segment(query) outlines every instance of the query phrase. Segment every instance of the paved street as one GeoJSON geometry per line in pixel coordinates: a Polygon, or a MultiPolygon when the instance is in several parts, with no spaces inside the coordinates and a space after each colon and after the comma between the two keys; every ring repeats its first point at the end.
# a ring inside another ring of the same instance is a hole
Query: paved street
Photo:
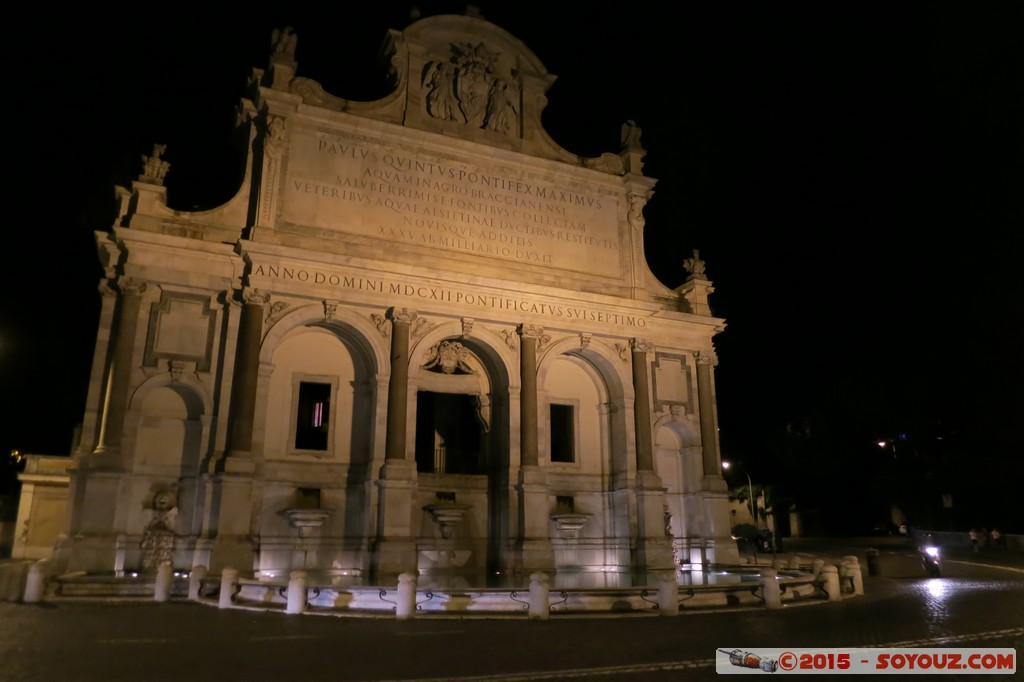
{"type": "MultiPolygon", "coordinates": [[[[803,648],[940,646],[969,647],[1012,647],[1024,652],[1024,563],[1019,555],[952,553],[946,559],[943,579],[867,577],[865,596],[845,599],[838,603],[791,606],[778,611],[748,610],[683,613],[678,617],[653,616],[568,618],[539,622],[522,619],[432,618],[399,621],[388,618],[342,618],[218,609],[191,603],[85,603],[60,601],[34,605],[0,603],[0,681],[249,680],[359,681],[382,680],[561,680],[565,679],[640,680],[714,679],[714,651],[719,648],[798,647],[803,648]]],[[[837,546],[840,553],[859,550],[837,546]]]]}

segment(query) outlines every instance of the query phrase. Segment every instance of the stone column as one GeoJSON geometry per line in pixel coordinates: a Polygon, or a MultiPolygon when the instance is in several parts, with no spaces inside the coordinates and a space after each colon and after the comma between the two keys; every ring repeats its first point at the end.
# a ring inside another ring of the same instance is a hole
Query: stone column
{"type": "Polygon", "coordinates": [[[700,351],[695,354],[697,366],[697,381],[700,421],[704,475],[721,477],[721,463],[718,445],[716,407],[713,386],[712,368],[717,364],[717,358],[713,351],[700,351]]]}
{"type": "Polygon", "coordinates": [[[98,288],[101,295],[102,304],[99,320],[96,346],[94,351],[82,428],[76,454],[86,458],[100,443],[99,434],[102,427],[104,400],[105,379],[107,370],[106,361],[114,328],[118,294],[114,284],[111,280],[104,278],[100,280],[98,288]]]}
{"type": "Polygon", "coordinates": [[[211,571],[228,570],[224,567],[251,564],[253,555],[252,528],[252,515],[254,507],[254,479],[255,463],[252,455],[254,418],[259,380],[259,359],[265,310],[264,306],[269,302],[270,295],[257,289],[246,287],[240,293],[241,311],[235,348],[224,457],[218,464],[216,475],[210,479],[209,495],[218,500],[216,516],[210,514],[210,526],[203,530],[213,535],[208,562],[211,571]]]}
{"type": "Polygon", "coordinates": [[[398,310],[391,308],[386,315],[391,322],[391,371],[388,389],[388,403],[385,459],[389,461],[406,459],[406,444],[408,401],[409,363],[409,340],[411,323],[417,318],[417,313],[404,309],[398,310]]]}
{"type": "Polygon", "coordinates": [[[539,466],[538,443],[539,420],[538,414],[537,363],[538,344],[544,339],[544,328],[531,324],[520,324],[517,329],[520,339],[520,465],[517,484],[519,503],[518,569],[522,571],[549,571],[554,569],[554,559],[550,536],[549,490],[544,470],[539,466]]]}
{"type": "Polygon", "coordinates": [[[632,366],[634,395],[634,412],[637,468],[637,472],[654,472],[653,455],[652,419],[647,356],[653,349],[653,345],[648,341],[634,338],[630,342],[632,353],[632,366]]]}
{"type": "Polygon", "coordinates": [[[635,561],[636,567],[656,574],[660,572],[674,576],[675,569],[670,536],[666,533],[664,513],[665,506],[664,489],[660,478],[654,470],[652,420],[648,354],[653,351],[653,344],[646,340],[634,338],[630,340],[634,395],[634,421],[636,456],[637,540],[637,554],[635,561]]]}
{"type": "Polygon", "coordinates": [[[127,407],[137,329],[141,306],[141,298],[147,287],[147,283],[123,276],[117,283],[121,293],[119,300],[117,325],[106,393],[106,401],[97,454],[106,452],[119,451],[127,407]]]}
{"type": "Polygon", "coordinates": [[[717,414],[712,369],[717,363],[717,357],[711,349],[693,353],[696,361],[697,389],[701,436],[703,479],[700,495],[706,524],[702,532],[705,538],[709,539],[714,561],[723,564],[737,563],[739,559],[737,543],[732,538],[727,485],[721,474],[721,465],[717,427],[717,414]]]}
{"type": "Polygon", "coordinates": [[[247,287],[241,293],[243,305],[239,327],[239,336],[235,354],[231,394],[227,448],[228,457],[251,457],[252,436],[258,378],[259,360],[265,304],[269,301],[269,294],[247,287]]]}
{"type": "Polygon", "coordinates": [[[538,339],[543,336],[543,328],[533,325],[519,325],[517,330],[520,336],[520,370],[521,378],[520,417],[521,467],[538,466],[539,461],[538,452],[537,355],[538,339]]]}
{"type": "Polygon", "coordinates": [[[412,514],[417,490],[415,461],[407,458],[407,443],[409,388],[410,336],[411,325],[417,318],[417,313],[406,309],[390,308],[386,315],[391,324],[391,345],[385,444],[385,460],[376,483],[379,489],[377,514],[378,518],[373,560],[373,569],[378,579],[386,579],[407,571],[415,571],[417,564],[415,543],[412,537],[412,514]]]}

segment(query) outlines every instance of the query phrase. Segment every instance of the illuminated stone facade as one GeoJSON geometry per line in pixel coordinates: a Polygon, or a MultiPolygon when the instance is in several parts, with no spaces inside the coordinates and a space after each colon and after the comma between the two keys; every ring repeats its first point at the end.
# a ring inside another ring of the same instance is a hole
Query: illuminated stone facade
{"type": "Polygon", "coordinates": [[[542,570],[612,583],[629,573],[671,571],[677,562],[735,560],[716,435],[713,336],[725,327],[706,304],[712,289],[697,254],[678,254],[690,277],[677,291],[661,285],[649,271],[643,252],[644,209],[656,181],[643,175],[640,129],[626,122],[620,151],[586,159],[560,148],[540,126],[545,92],[554,80],[534,54],[509,33],[475,16],[425,18],[386,38],[395,90],[377,102],[353,102],[326,93],[318,83],[297,76],[295,33],[278,31],[267,69],[255,69],[236,122],[248,155],[238,195],[216,209],[192,213],[169,208],[163,181],[169,167],[157,145],[132,188],[118,188],[121,209],[112,231],[97,233],[103,303],[81,441],[71,476],[71,526],[56,555],[72,571],[139,570],[170,553],[176,568],[229,566],[267,578],[296,570],[374,580],[416,568],[426,577],[504,575],[542,570]]]}

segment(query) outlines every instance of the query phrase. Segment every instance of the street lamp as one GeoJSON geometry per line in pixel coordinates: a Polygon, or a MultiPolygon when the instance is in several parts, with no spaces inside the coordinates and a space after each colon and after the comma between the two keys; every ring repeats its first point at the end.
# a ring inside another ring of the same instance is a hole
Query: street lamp
{"type": "MultiPolygon", "coordinates": [[[[752,481],[749,474],[745,470],[744,472],[748,480],[748,490],[750,498],[752,515],[755,522],[755,526],[759,526],[757,510],[757,502],[753,495],[752,481]]],[[[722,461],[721,465],[724,470],[729,470],[731,466],[730,461],[722,461]]]]}

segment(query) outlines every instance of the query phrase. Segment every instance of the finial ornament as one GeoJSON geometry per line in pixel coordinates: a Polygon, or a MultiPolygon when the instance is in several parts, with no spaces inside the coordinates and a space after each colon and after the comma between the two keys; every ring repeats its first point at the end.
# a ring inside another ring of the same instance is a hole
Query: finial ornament
{"type": "Polygon", "coordinates": [[[142,155],[143,169],[142,174],[139,178],[140,182],[159,185],[163,185],[164,179],[170,167],[170,163],[162,159],[162,155],[166,152],[167,146],[164,144],[154,144],[153,150],[151,155],[142,155]]]}
{"type": "Polygon", "coordinates": [[[634,152],[643,150],[641,143],[641,137],[642,129],[632,120],[628,120],[622,125],[621,134],[621,144],[623,151],[630,151],[634,152]]]}
{"type": "Polygon", "coordinates": [[[297,45],[297,36],[293,27],[287,26],[283,29],[274,29],[271,36],[272,54],[275,56],[281,56],[294,59],[297,45]]]}
{"type": "Polygon", "coordinates": [[[704,279],[705,271],[705,261],[701,260],[699,256],[699,250],[695,249],[693,251],[693,257],[684,260],[683,264],[685,269],[693,278],[704,279]]]}

